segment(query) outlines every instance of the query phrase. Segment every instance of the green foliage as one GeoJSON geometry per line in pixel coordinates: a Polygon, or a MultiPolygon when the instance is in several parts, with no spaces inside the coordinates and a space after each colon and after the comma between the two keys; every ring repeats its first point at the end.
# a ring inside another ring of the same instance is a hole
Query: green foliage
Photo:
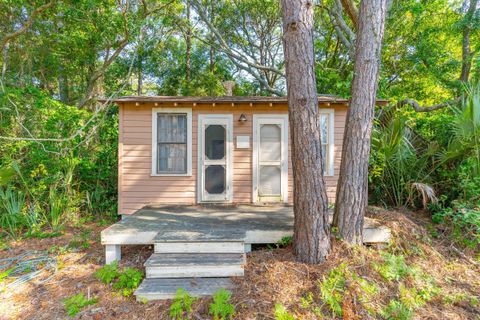
{"type": "Polygon", "coordinates": [[[193,303],[198,299],[193,297],[186,292],[183,288],[178,288],[175,296],[169,310],[169,314],[172,319],[177,320],[189,319],[192,311],[192,307],[193,303]]]}
{"type": "Polygon", "coordinates": [[[342,316],[342,304],[345,290],[346,282],[346,274],[347,264],[343,263],[330,271],[327,276],[323,276],[322,281],[319,282],[318,285],[321,294],[321,298],[329,307],[334,316],[342,316]]]}
{"type": "Polygon", "coordinates": [[[480,246],[480,206],[474,206],[467,204],[465,204],[454,201],[450,207],[446,207],[441,203],[429,206],[432,213],[432,219],[434,223],[441,224],[451,229],[450,235],[452,240],[470,248],[475,249],[480,246]]]}
{"type": "Polygon", "coordinates": [[[213,296],[213,303],[210,304],[209,309],[209,313],[214,316],[214,320],[226,320],[231,318],[235,312],[235,308],[233,304],[230,303],[231,296],[231,292],[222,288],[215,292],[213,296]]]}
{"type": "Polygon", "coordinates": [[[281,240],[277,242],[277,246],[280,247],[286,247],[292,244],[293,242],[293,237],[291,236],[283,236],[281,240]]]}
{"type": "Polygon", "coordinates": [[[135,290],[140,284],[143,278],[143,272],[135,268],[127,267],[119,270],[117,261],[113,262],[113,263],[105,265],[96,272],[95,275],[97,279],[106,284],[113,283],[113,288],[119,292],[122,295],[126,297],[132,295],[135,290]]]}
{"type": "Polygon", "coordinates": [[[391,320],[409,320],[413,318],[413,311],[407,307],[401,302],[397,300],[391,300],[387,306],[381,311],[381,314],[384,319],[391,320]]]}
{"type": "Polygon", "coordinates": [[[24,218],[23,212],[25,205],[25,196],[21,191],[13,190],[13,187],[7,186],[8,187],[4,190],[0,187],[0,199],[1,203],[0,208],[0,227],[7,232],[10,236],[15,238],[17,235],[17,231],[24,226],[26,221],[24,218]]]}
{"type": "Polygon", "coordinates": [[[95,276],[98,279],[102,282],[106,284],[110,284],[111,283],[119,276],[118,263],[119,262],[115,261],[110,264],[106,264],[96,271],[95,276]]]}
{"type": "Polygon", "coordinates": [[[135,290],[140,284],[143,278],[143,272],[135,268],[126,267],[118,275],[117,281],[113,284],[113,288],[120,291],[123,296],[127,297],[133,294],[135,290]]]}
{"type": "Polygon", "coordinates": [[[295,317],[291,314],[288,311],[282,304],[276,303],[278,304],[275,304],[274,314],[275,320],[295,320],[295,317]]]}
{"type": "Polygon", "coordinates": [[[398,281],[411,273],[412,273],[412,269],[406,264],[404,256],[400,255],[396,255],[386,252],[382,253],[383,263],[379,264],[375,263],[373,265],[374,269],[384,278],[389,281],[398,281]]]}
{"type": "Polygon", "coordinates": [[[98,299],[96,298],[87,299],[83,293],[79,293],[79,294],[71,296],[72,297],[67,298],[63,301],[67,314],[71,317],[73,317],[83,309],[84,307],[98,303],[98,299]]]}

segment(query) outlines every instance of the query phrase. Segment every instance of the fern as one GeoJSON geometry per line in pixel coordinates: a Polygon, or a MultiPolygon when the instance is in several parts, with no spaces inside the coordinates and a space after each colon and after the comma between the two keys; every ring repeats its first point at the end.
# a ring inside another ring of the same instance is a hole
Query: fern
{"type": "Polygon", "coordinates": [[[79,293],[79,294],[67,298],[63,301],[64,303],[67,314],[72,317],[76,315],[83,308],[86,306],[94,304],[98,302],[98,298],[87,299],[83,293],[79,293]]]}
{"type": "Polygon", "coordinates": [[[275,304],[275,310],[274,312],[275,320],[295,320],[295,317],[289,313],[285,307],[281,304],[275,304]]]}
{"type": "Polygon", "coordinates": [[[334,316],[336,315],[341,316],[342,314],[342,305],[345,288],[346,280],[346,276],[345,274],[347,266],[346,263],[343,263],[330,271],[327,277],[324,276],[322,281],[318,285],[320,289],[321,294],[321,298],[330,308],[334,316]]]}
{"type": "Polygon", "coordinates": [[[188,319],[192,311],[192,304],[198,299],[191,296],[182,288],[178,288],[176,294],[172,303],[170,306],[169,313],[170,317],[175,320],[179,320],[188,319]]]}
{"type": "Polygon", "coordinates": [[[140,284],[143,278],[143,274],[140,270],[133,268],[125,268],[118,276],[118,280],[114,283],[113,288],[121,291],[122,295],[126,297],[131,295],[140,284]]]}
{"type": "Polygon", "coordinates": [[[213,302],[214,303],[210,304],[209,313],[214,316],[214,320],[223,320],[231,318],[235,311],[234,305],[230,303],[231,296],[231,292],[228,291],[222,288],[216,292],[213,296],[213,302]]]}
{"type": "Polygon", "coordinates": [[[374,264],[373,266],[376,271],[384,278],[389,281],[393,280],[398,281],[405,277],[407,275],[413,272],[411,268],[406,264],[404,256],[400,255],[398,256],[389,253],[385,253],[381,256],[383,256],[384,263],[380,264],[374,264]]]}
{"type": "Polygon", "coordinates": [[[384,308],[381,312],[382,317],[383,317],[387,320],[409,320],[413,318],[413,311],[401,302],[397,300],[391,300],[388,305],[388,306],[384,308]]]}

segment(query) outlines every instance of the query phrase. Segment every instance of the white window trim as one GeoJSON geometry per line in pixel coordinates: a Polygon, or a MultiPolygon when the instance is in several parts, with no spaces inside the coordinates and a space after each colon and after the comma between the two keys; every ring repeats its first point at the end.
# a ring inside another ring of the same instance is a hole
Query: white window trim
{"type": "Polygon", "coordinates": [[[233,114],[199,114],[198,119],[197,142],[198,146],[197,165],[197,203],[229,203],[233,201],[233,154],[234,150],[233,133],[233,114]],[[226,201],[209,201],[203,199],[204,177],[202,160],[203,160],[204,145],[203,140],[204,136],[203,127],[206,120],[210,120],[213,119],[222,119],[227,120],[226,145],[226,162],[227,166],[226,177],[226,201]]]}
{"type": "Polygon", "coordinates": [[[335,124],[335,114],[334,109],[328,108],[329,109],[319,108],[319,114],[324,114],[328,115],[328,133],[329,137],[328,146],[328,158],[326,162],[328,167],[325,169],[324,176],[334,176],[334,171],[335,149],[335,132],[334,128],[335,124]]]}
{"type": "Polygon", "coordinates": [[[151,171],[151,176],[192,176],[192,113],[192,108],[152,108],[152,145],[151,150],[152,154],[151,171]],[[187,172],[179,174],[180,173],[157,173],[157,155],[158,154],[157,147],[158,143],[157,138],[157,121],[158,119],[157,114],[159,113],[185,113],[187,116],[187,172]]]}
{"type": "Polygon", "coordinates": [[[258,153],[259,151],[258,132],[259,124],[276,124],[281,123],[283,127],[283,132],[281,148],[282,148],[281,179],[281,202],[288,203],[288,168],[289,156],[288,151],[289,135],[288,114],[253,114],[253,138],[252,173],[252,199],[254,203],[258,203],[260,201],[258,193],[258,169],[259,171],[258,163],[259,157],[258,153]]]}

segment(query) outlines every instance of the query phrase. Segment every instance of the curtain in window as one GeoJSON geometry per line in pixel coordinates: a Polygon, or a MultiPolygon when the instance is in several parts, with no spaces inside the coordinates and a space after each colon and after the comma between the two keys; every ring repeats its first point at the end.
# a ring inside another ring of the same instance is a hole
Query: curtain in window
{"type": "Polygon", "coordinates": [[[157,173],[187,173],[187,114],[174,114],[158,113],[157,124],[157,173]]]}

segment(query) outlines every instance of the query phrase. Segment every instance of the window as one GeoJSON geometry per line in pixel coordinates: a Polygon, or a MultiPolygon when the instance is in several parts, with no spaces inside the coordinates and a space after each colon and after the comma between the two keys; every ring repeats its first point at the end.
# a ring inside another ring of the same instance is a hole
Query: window
{"type": "Polygon", "coordinates": [[[191,109],[162,109],[153,109],[152,120],[152,175],[191,175],[191,127],[192,129],[191,109]]]}
{"type": "Polygon", "coordinates": [[[324,173],[327,176],[334,176],[334,113],[333,109],[320,109],[320,118],[321,134],[322,154],[324,173]]]}

